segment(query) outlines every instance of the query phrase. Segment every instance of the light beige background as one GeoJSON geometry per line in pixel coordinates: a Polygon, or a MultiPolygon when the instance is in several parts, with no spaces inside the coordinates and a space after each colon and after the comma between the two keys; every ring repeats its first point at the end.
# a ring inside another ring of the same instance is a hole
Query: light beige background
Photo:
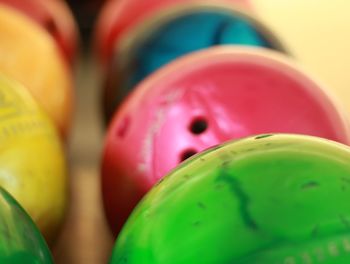
{"type": "Polygon", "coordinates": [[[304,68],[321,81],[331,93],[335,95],[349,117],[350,111],[350,4],[350,0],[250,0],[257,15],[277,36],[285,45],[296,59],[301,62],[304,68]]]}
{"type": "Polygon", "coordinates": [[[96,65],[91,59],[86,56],[82,56],[77,70],[76,79],[76,105],[75,114],[69,149],[69,153],[71,188],[71,204],[64,228],[54,249],[54,256],[57,264],[99,264],[106,263],[110,255],[113,244],[113,239],[107,226],[102,209],[99,176],[99,167],[104,134],[100,112],[100,83],[99,76],[96,65]]]}

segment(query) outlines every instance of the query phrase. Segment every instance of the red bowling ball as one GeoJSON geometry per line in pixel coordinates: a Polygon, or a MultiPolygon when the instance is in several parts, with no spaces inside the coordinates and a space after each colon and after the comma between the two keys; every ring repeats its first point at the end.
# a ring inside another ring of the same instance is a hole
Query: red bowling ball
{"type": "Polygon", "coordinates": [[[228,140],[264,133],[290,133],[312,135],[349,144],[349,133],[346,121],[340,111],[318,83],[309,77],[290,60],[276,52],[256,48],[223,47],[213,48],[186,56],[172,63],[153,74],[138,86],[124,102],[115,114],[109,129],[105,144],[102,166],[102,185],[104,205],[108,220],[113,231],[116,235],[140,198],[163,176],[187,158],[212,146],[228,140]]]}
{"type": "Polygon", "coordinates": [[[46,29],[54,38],[59,46],[64,56],[71,65],[75,59],[78,47],[78,30],[72,14],[67,4],[61,0],[0,0],[0,5],[3,4],[16,9],[29,17],[46,29]]]}

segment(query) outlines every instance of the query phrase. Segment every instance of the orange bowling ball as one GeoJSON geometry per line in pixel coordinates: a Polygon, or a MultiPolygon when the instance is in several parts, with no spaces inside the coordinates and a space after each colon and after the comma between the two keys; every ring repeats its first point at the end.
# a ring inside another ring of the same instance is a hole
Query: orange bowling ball
{"type": "Polygon", "coordinates": [[[6,5],[20,11],[38,23],[54,37],[62,52],[69,62],[73,64],[76,56],[78,43],[78,30],[72,14],[69,8],[65,2],[60,0],[0,0],[0,5],[6,5]]]}
{"type": "Polygon", "coordinates": [[[34,97],[43,107],[54,121],[62,136],[66,137],[69,132],[72,112],[73,100],[73,84],[70,69],[61,54],[53,38],[42,28],[26,16],[9,7],[2,5],[0,9],[0,72],[22,83],[31,93],[34,97]]]}

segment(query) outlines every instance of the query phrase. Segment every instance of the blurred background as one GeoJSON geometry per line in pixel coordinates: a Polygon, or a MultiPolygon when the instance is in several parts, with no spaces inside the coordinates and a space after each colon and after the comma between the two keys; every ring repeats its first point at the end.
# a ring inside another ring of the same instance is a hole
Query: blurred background
{"type": "Polygon", "coordinates": [[[98,67],[91,53],[91,46],[94,22],[104,1],[100,0],[93,1],[79,0],[69,0],[69,4],[79,25],[81,40],[80,53],[75,73],[76,91],[76,105],[69,150],[71,169],[71,204],[64,228],[54,249],[54,257],[57,264],[84,263],[88,264],[107,263],[114,241],[106,222],[102,209],[99,175],[101,152],[103,146],[104,130],[100,105],[101,91],[100,85],[102,80],[98,67]]]}

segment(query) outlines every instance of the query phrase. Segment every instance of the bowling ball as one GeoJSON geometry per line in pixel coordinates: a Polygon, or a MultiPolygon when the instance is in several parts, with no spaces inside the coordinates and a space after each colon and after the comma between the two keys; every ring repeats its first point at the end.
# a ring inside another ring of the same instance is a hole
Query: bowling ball
{"type": "Polygon", "coordinates": [[[320,138],[296,135],[270,135],[266,134],[228,143],[211,149],[187,161],[173,171],[153,188],[137,207],[128,220],[119,237],[110,263],[148,264],[213,263],[257,264],[266,263],[316,263],[339,264],[350,263],[350,232],[349,228],[350,210],[350,147],[320,138]]]}
{"type": "MultiPolygon", "coordinates": [[[[243,0],[211,0],[207,1],[199,0],[149,0],[145,1],[133,0],[111,0],[106,2],[100,13],[99,17],[95,26],[95,45],[97,54],[102,64],[108,64],[113,56],[113,51],[116,46],[120,46],[122,42],[134,35],[140,33],[140,27],[146,23],[149,23],[156,19],[156,24],[160,24],[159,18],[163,19],[176,16],[179,11],[184,14],[194,9],[203,10],[213,10],[220,11],[223,7],[228,13],[231,10],[240,14],[245,10],[250,10],[250,6],[249,1],[243,0]]],[[[203,28],[196,30],[196,33],[203,30],[203,28]]],[[[150,33],[151,29],[143,33],[145,34],[150,33]]],[[[244,12],[246,16],[248,15],[244,12]]]]}
{"type": "Polygon", "coordinates": [[[163,176],[187,158],[207,148],[225,141],[263,133],[288,133],[312,135],[337,141],[345,144],[349,143],[349,130],[342,114],[320,85],[305,73],[291,60],[279,53],[267,49],[240,47],[217,47],[189,55],[165,67],[140,84],[115,113],[106,138],[102,166],[102,186],[104,206],[109,223],[116,234],[133,208],[142,196],[163,176]]]}
{"type": "Polygon", "coordinates": [[[67,172],[65,159],[61,141],[53,124],[47,115],[36,103],[25,88],[16,82],[11,81],[0,75],[0,186],[7,190],[25,209],[29,214],[37,225],[47,240],[50,244],[56,236],[63,221],[66,209],[68,197],[67,172]]]}
{"type": "Polygon", "coordinates": [[[67,136],[70,126],[72,111],[72,99],[73,95],[72,86],[72,77],[68,67],[60,53],[55,41],[40,27],[30,19],[11,8],[4,5],[0,7],[0,72],[20,82],[25,85],[34,97],[44,108],[53,120],[63,137],[67,136]]]}
{"type": "Polygon", "coordinates": [[[54,37],[63,54],[70,63],[73,64],[77,52],[78,32],[73,16],[65,2],[60,0],[20,0],[0,0],[0,5],[6,5],[16,9],[31,18],[39,24],[54,37]]]}
{"type": "Polygon", "coordinates": [[[103,103],[106,122],[109,120],[117,105],[123,100],[125,95],[141,81],[151,73],[179,57],[192,52],[218,45],[242,45],[259,46],[284,51],[282,45],[257,21],[246,13],[225,2],[225,4],[217,2],[210,4],[202,2],[195,2],[190,5],[177,3],[176,8],[169,8],[155,16],[147,19],[144,23],[138,26],[123,39],[115,43],[115,59],[113,65],[108,68],[103,103]]]}
{"type": "Polygon", "coordinates": [[[337,95],[339,99],[346,108],[348,114],[350,114],[350,76],[349,72],[350,66],[350,54],[349,50],[350,44],[350,1],[338,0],[331,1],[325,0],[317,0],[309,1],[299,0],[291,1],[269,0],[250,0],[258,17],[274,31],[292,54],[311,72],[326,84],[337,95]]]}
{"type": "Polygon", "coordinates": [[[12,196],[0,187],[0,262],[8,264],[39,264],[37,263],[48,264],[53,263],[51,255],[45,241],[36,226],[28,215],[12,196]]]}

